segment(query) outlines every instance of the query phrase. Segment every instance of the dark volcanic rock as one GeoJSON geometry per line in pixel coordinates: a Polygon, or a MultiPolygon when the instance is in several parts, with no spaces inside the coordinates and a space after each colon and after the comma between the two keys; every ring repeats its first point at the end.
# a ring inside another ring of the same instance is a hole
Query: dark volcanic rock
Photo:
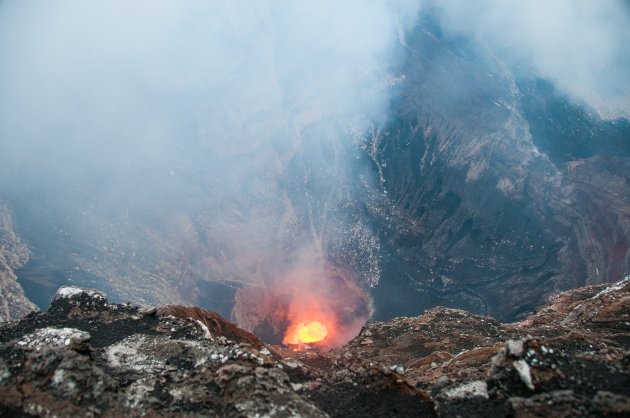
{"type": "Polygon", "coordinates": [[[102,292],[73,288],[61,288],[47,313],[33,314],[20,322],[7,324],[1,333],[0,394],[0,411],[10,414],[45,416],[96,416],[100,415],[115,416],[325,416],[318,408],[295,393],[286,374],[274,364],[269,351],[263,350],[261,341],[213,313],[182,307],[168,307],[159,310],[134,306],[109,304],[102,292]]]}
{"type": "Polygon", "coordinates": [[[594,286],[558,294],[535,314],[518,323],[502,324],[491,318],[442,307],[434,308],[415,318],[399,318],[366,326],[359,336],[346,345],[329,352],[292,351],[266,344],[214,313],[197,308],[170,306],[159,309],[109,303],[102,292],[71,287],[60,288],[47,313],[34,313],[20,321],[3,324],[0,330],[0,414],[11,416],[231,416],[376,417],[387,416],[416,417],[443,417],[628,416],[630,409],[630,277],[612,287],[594,286]]]}
{"type": "Polygon", "coordinates": [[[518,323],[501,324],[488,317],[483,317],[463,311],[437,307],[416,318],[397,318],[390,321],[367,325],[358,337],[336,352],[349,353],[366,361],[373,361],[404,371],[405,380],[431,392],[437,403],[439,416],[624,416],[629,413],[630,391],[630,277],[612,286],[592,286],[558,294],[535,314],[518,323]]]}
{"type": "Polygon", "coordinates": [[[630,125],[627,120],[605,121],[558,93],[548,83],[508,69],[483,47],[470,40],[451,39],[433,24],[425,22],[406,35],[408,58],[400,70],[403,79],[392,105],[390,122],[375,130],[366,148],[377,176],[376,190],[370,190],[366,210],[378,234],[382,256],[382,277],[374,293],[376,316],[381,320],[416,314],[435,305],[464,309],[505,321],[515,321],[529,314],[552,293],[581,286],[621,280],[630,268],[630,214],[628,205],[630,162],[630,125]]]}

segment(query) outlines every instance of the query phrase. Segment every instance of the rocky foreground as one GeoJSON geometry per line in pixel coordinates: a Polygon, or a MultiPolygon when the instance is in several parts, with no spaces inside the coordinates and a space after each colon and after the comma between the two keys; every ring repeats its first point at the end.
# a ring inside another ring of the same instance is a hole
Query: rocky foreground
{"type": "Polygon", "coordinates": [[[102,292],[69,287],[60,288],[47,313],[33,313],[18,322],[6,323],[0,327],[0,416],[30,417],[101,416],[232,416],[312,417],[339,416],[434,416],[447,417],[630,416],[630,277],[614,286],[593,286],[559,294],[537,312],[519,323],[507,324],[459,310],[436,307],[415,318],[401,318],[367,325],[358,337],[345,346],[326,353],[308,351],[294,352],[267,344],[214,313],[197,308],[170,306],[159,309],[109,303],[102,292]]]}

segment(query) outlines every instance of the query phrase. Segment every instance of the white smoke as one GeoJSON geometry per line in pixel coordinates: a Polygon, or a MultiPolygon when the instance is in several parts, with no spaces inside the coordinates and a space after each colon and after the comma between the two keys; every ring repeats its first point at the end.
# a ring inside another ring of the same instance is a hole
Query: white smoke
{"type": "Polygon", "coordinates": [[[463,0],[431,0],[431,13],[435,14],[447,32],[478,40],[490,46],[508,65],[529,71],[554,83],[558,89],[578,101],[589,105],[605,117],[630,116],[630,4],[623,0],[550,0],[481,0],[472,2],[463,0]]]}
{"type": "Polygon", "coordinates": [[[406,23],[417,11],[412,2],[358,1],[185,1],[80,1],[0,2],[0,138],[4,162],[32,161],[42,152],[38,166],[67,171],[70,162],[86,160],[109,169],[127,159],[166,159],[185,142],[200,142],[220,152],[241,152],[290,128],[307,124],[316,118],[359,115],[382,117],[387,105],[387,92],[378,87],[391,60],[397,25],[406,23]]]}
{"type": "Polygon", "coordinates": [[[353,143],[368,124],[385,120],[390,96],[388,71],[403,57],[398,50],[398,30],[414,23],[419,4],[406,0],[393,1],[185,0],[106,0],[96,1],[38,0],[30,1],[0,1],[0,194],[10,189],[46,230],[34,235],[60,234],[75,263],[110,282],[116,292],[129,298],[150,297],[156,303],[177,302],[181,293],[194,294],[194,280],[257,278],[262,270],[276,270],[295,251],[306,247],[322,249],[322,226],[298,224],[295,205],[305,207],[307,202],[326,202],[327,221],[334,216],[335,187],[343,181],[343,167],[354,162],[353,143]],[[287,182],[298,193],[309,180],[316,185],[309,189],[310,196],[287,196],[287,182]],[[317,152],[325,146],[336,152],[317,152]]]}

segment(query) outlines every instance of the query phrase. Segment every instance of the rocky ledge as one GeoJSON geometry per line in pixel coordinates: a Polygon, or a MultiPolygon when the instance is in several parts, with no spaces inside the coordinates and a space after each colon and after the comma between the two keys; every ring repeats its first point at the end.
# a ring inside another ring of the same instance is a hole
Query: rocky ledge
{"type": "Polygon", "coordinates": [[[0,416],[112,416],[230,416],[237,417],[414,416],[467,417],[606,416],[615,417],[630,416],[630,278],[611,286],[592,286],[558,294],[533,315],[518,323],[507,324],[459,310],[436,307],[417,317],[368,324],[351,343],[326,353],[307,351],[295,352],[268,345],[215,313],[196,308],[173,306],[154,308],[109,303],[104,293],[70,286],[59,289],[47,313],[33,313],[19,321],[0,324],[0,416]]]}

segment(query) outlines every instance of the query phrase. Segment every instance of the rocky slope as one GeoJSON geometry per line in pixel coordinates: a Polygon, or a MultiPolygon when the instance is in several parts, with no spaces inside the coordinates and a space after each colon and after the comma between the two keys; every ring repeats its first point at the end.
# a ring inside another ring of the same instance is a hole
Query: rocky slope
{"type": "Polygon", "coordinates": [[[21,286],[17,281],[17,277],[15,271],[27,263],[29,259],[29,252],[28,248],[20,237],[14,231],[12,219],[9,211],[7,207],[0,203],[0,321],[5,321],[18,319],[32,311],[37,309],[35,305],[27,299],[21,286]]]}
{"type": "Polygon", "coordinates": [[[20,321],[7,323],[0,328],[0,413],[9,416],[316,416],[437,416],[522,417],[545,416],[629,416],[630,407],[630,277],[612,287],[592,286],[558,294],[531,316],[518,323],[507,324],[463,311],[436,307],[415,318],[401,318],[367,325],[359,336],[346,345],[329,352],[295,351],[268,345],[215,314],[202,309],[172,306],[157,309],[110,303],[102,292],[71,287],[60,288],[47,313],[34,313],[20,321]]]}
{"type": "MultiPolygon", "coordinates": [[[[84,174],[38,188],[28,183],[28,175],[1,192],[14,209],[19,232],[32,250],[31,260],[18,276],[32,301],[45,310],[57,287],[70,284],[103,289],[113,299],[160,305],[169,303],[190,304],[214,310],[239,321],[246,328],[269,318],[241,321],[268,307],[238,306],[248,292],[290,273],[306,249],[327,268],[348,271],[352,284],[367,294],[374,319],[387,320],[397,316],[412,316],[436,305],[462,309],[510,322],[524,317],[553,293],[579,286],[617,281],[630,271],[630,123],[626,120],[606,120],[554,90],[549,83],[509,67],[484,46],[467,39],[449,38],[435,22],[424,21],[400,34],[401,66],[391,70],[385,83],[393,89],[389,118],[366,132],[353,120],[331,118],[311,112],[311,97],[298,92],[284,93],[269,83],[267,97],[289,96],[291,122],[287,125],[276,110],[254,102],[241,123],[248,128],[239,141],[230,140],[218,151],[206,137],[193,134],[164,161],[136,161],[114,173],[91,166],[84,174]]],[[[189,129],[215,135],[224,121],[202,113],[199,127],[189,129]]]]}
{"type": "Polygon", "coordinates": [[[437,304],[467,310],[511,322],[531,313],[534,307],[556,292],[576,287],[620,280],[630,269],[630,185],[627,181],[630,165],[630,125],[626,119],[604,121],[592,111],[562,95],[546,82],[507,66],[475,40],[450,38],[428,21],[405,36],[409,56],[400,71],[404,77],[393,105],[389,123],[375,131],[367,149],[379,181],[367,204],[371,225],[375,225],[383,257],[381,282],[374,293],[377,317],[385,320],[395,316],[414,314],[437,304]]]}

